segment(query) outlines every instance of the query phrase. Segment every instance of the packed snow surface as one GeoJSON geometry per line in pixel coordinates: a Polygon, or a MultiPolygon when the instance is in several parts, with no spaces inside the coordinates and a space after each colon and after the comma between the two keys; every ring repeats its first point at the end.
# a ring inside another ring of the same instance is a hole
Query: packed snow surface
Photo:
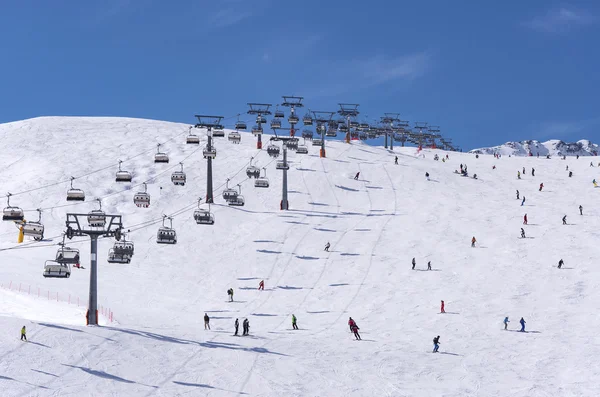
{"type": "Polygon", "coordinates": [[[475,149],[470,151],[470,153],[481,154],[498,154],[506,156],[548,156],[597,156],[599,149],[598,145],[593,143],[588,140],[581,140],[571,143],[566,143],[560,140],[551,140],[544,142],[540,142],[536,140],[529,140],[518,142],[508,142],[502,145],[492,147],[475,149]]]}
{"type": "Polygon", "coordinates": [[[36,208],[41,208],[46,240],[17,244],[18,231],[13,222],[0,223],[0,384],[3,396],[230,396],[599,396],[596,334],[600,326],[597,310],[600,288],[596,259],[600,256],[598,194],[591,181],[600,177],[600,168],[584,159],[490,156],[396,147],[393,152],[355,142],[328,141],[326,159],[308,141],[309,155],[289,153],[289,211],[280,211],[282,175],[264,149],[256,150],[256,137],[244,132],[239,146],[216,137],[217,156],[213,163],[215,193],[214,226],[197,225],[192,217],[199,197],[206,195],[205,131],[195,130],[202,137],[200,146],[186,145],[188,125],[137,119],[45,117],[0,125],[1,193],[12,192],[11,205],[25,209],[27,220],[37,220],[36,208]],[[73,269],[70,279],[43,279],[44,260],[55,258],[67,212],[85,213],[98,208],[95,198],[102,198],[102,210],[121,215],[136,250],[130,264],[108,264],[105,259],[114,239],[99,240],[99,303],[103,306],[102,326],[86,328],[84,315],[89,285],[89,240],[77,236],[66,244],[81,250],[83,269],[73,269]],[[158,245],[155,237],[164,215],[171,215],[179,239],[177,245],[158,245]],[[257,189],[244,172],[252,156],[270,180],[269,189],[257,189]],[[240,185],[246,206],[230,208],[220,196],[229,177],[229,187],[240,185]],[[152,201],[149,208],[136,208],[132,197],[146,180],[152,201]],[[85,203],[65,201],[71,175],[74,187],[85,190],[85,203]],[[235,318],[250,320],[250,336],[233,336],[235,318]],[[122,168],[133,173],[133,183],[115,183],[118,160],[123,160],[122,168]],[[173,186],[169,175],[179,170],[181,161],[188,178],[185,186],[173,186]],[[171,159],[168,165],[152,162],[158,142],[171,159]],[[350,316],[357,321],[363,341],[357,341],[346,324],[350,316]],[[477,179],[454,174],[462,162],[477,179]],[[440,353],[432,354],[432,339],[440,334],[440,353]],[[19,341],[20,329],[26,324],[29,343],[19,341]],[[211,330],[204,330],[203,314],[211,316],[211,330]],[[527,321],[525,333],[517,332],[521,316],[527,321]],[[291,315],[297,316],[299,330],[292,330],[291,315]],[[226,290],[234,288],[234,302],[228,302],[226,290]],[[509,331],[503,331],[502,319],[509,315],[509,331]],[[257,291],[259,281],[265,279],[265,291],[257,291]],[[444,299],[446,313],[440,314],[440,301],[444,299]],[[411,258],[416,257],[416,270],[411,270],[411,258]],[[527,212],[529,225],[521,225],[527,212]],[[519,238],[523,226],[527,239],[519,238]],[[471,249],[472,236],[479,242],[471,249]]]}

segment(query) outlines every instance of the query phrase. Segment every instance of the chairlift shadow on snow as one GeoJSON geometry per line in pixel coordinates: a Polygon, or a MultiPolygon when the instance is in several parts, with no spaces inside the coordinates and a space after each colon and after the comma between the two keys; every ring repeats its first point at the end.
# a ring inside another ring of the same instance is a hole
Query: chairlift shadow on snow
{"type": "Polygon", "coordinates": [[[309,224],[305,222],[295,221],[285,221],[285,223],[300,225],[307,225],[309,224]]]}
{"type": "Polygon", "coordinates": [[[226,392],[239,394],[244,395],[248,395],[248,393],[242,392],[238,392],[231,390],[223,389],[212,386],[205,384],[196,383],[192,383],[177,381],[172,381],[172,383],[183,386],[202,388],[217,390],[226,392]]]}
{"type": "Polygon", "coordinates": [[[255,240],[252,242],[257,243],[268,243],[283,244],[283,242],[280,242],[272,240],[255,240]]]}
{"type": "Polygon", "coordinates": [[[54,324],[44,323],[37,323],[37,324],[42,326],[54,328],[58,329],[63,330],[78,332],[84,332],[84,331],[79,329],[62,326],[54,324]]]}
{"type": "Polygon", "coordinates": [[[366,186],[367,189],[383,189],[383,187],[379,186],[366,186]]]}
{"type": "Polygon", "coordinates": [[[305,288],[301,287],[285,286],[277,286],[277,288],[287,290],[301,290],[305,288]]]}
{"type": "Polygon", "coordinates": [[[441,354],[447,355],[458,356],[462,356],[462,355],[454,353],[448,352],[438,352],[441,354]]]}
{"type": "Polygon", "coordinates": [[[317,260],[321,259],[319,257],[305,256],[296,255],[295,257],[298,259],[305,260],[317,260]]]}
{"type": "Polygon", "coordinates": [[[339,185],[336,185],[334,186],[338,188],[346,191],[359,192],[359,190],[357,189],[347,187],[339,185]]]}
{"type": "Polygon", "coordinates": [[[337,232],[337,230],[322,228],[314,228],[314,230],[325,232],[337,232]]]}
{"type": "Polygon", "coordinates": [[[20,381],[16,379],[9,377],[1,375],[0,376],[0,380],[7,380],[14,381],[18,383],[21,383],[29,385],[34,387],[48,390],[49,388],[44,386],[38,385],[33,384],[25,381],[20,381]]]}
{"type": "Polygon", "coordinates": [[[30,344],[32,344],[40,346],[47,348],[49,348],[51,347],[44,344],[37,342],[29,340],[27,342],[30,344]]]}
{"type": "Polygon", "coordinates": [[[318,206],[329,206],[329,204],[314,202],[308,202],[308,204],[318,206]]]}
{"type": "Polygon", "coordinates": [[[256,251],[260,253],[273,254],[280,254],[283,252],[279,251],[276,251],[264,249],[257,249],[256,251]]]}
{"type": "Polygon", "coordinates": [[[342,253],[339,255],[344,256],[359,256],[362,254],[354,253],[342,253]]]}
{"type": "Polygon", "coordinates": [[[311,314],[321,314],[330,313],[330,311],[326,310],[322,310],[324,311],[306,311],[306,313],[311,314]]]}
{"type": "Polygon", "coordinates": [[[237,278],[237,280],[242,281],[249,281],[254,280],[258,280],[261,278],[255,277],[240,277],[242,278],[237,278]]]}
{"type": "Polygon", "coordinates": [[[60,376],[51,373],[39,370],[33,369],[30,370],[36,372],[47,375],[49,376],[58,377],[60,376]]]}
{"type": "Polygon", "coordinates": [[[260,313],[251,313],[252,316],[267,317],[275,317],[279,315],[275,314],[261,313],[260,313]]]}
{"type": "Polygon", "coordinates": [[[328,285],[332,287],[344,286],[348,286],[350,284],[346,283],[337,283],[333,284],[328,285]]]}
{"type": "Polygon", "coordinates": [[[233,317],[229,316],[213,316],[209,318],[212,319],[220,319],[218,320],[227,319],[233,319],[233,317]]]}
{"type": "MultiPolygon", "coordinates": [[[[113,375],[103,371],[95,370],[86,367],[78,366],[67,364],[61,364],[64,366],[79,369],[89,374],[102,378],[108,379],[119,382],[131,384],[135,384],[138,382],[133,381],[113,375]]],[[[154,386],[146,385],[146,386],[154,388],[158,388],[158,386],[154,386]]]]}
{"type": "Polygon", "coordinates": [[[301,168],[296,168],[296,170],[301,171],[311,172],[315,172],[317,171],[313,169],[301,168]]]}
{"type": "Polygon", "coordinates": [[[218,313],[231,312],[233,311],[227,310],[205,310],[206,313],[218,313]]]}
{"type": "Polygon", "coordinates": [[[354,229],[354,231],[361,232],[368,232],[372,230],[370,229],[354,229]]]}

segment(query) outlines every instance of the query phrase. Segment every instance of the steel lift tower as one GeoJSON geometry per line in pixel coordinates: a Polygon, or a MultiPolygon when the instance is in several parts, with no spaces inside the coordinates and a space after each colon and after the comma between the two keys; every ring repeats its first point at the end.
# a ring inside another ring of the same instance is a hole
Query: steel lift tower
{"type": "Polygon", "coordinates": [[[428,127],[426,122],[415,122],[415,125],[413,131],[419,130],[419,139],[418,143],[419,145],[419,149],[422,149],[422,145],[423,131],[427,131],[428,127]]]}
{"type": "Polygon", "coordinates": [[[409,121],[399,120],[396,124],[397,128],[398,126],[398,130],[397,132],[401,134],[401,139],[400,137],[401,145],[403,148],[406,140],[406,138],[405,134],[409,126],[409,121]]]}
{"type": "Polygon", "coordinates": [[[284,144],[282,146],[283,154],[283,162],[281,166],[277,165],[277,168],[281,169],[283,173],[282,184],[282,197],[280,205],[280,210],[289,210],[288,192],[287,173],[289,169],[289,165],[287,161],[287,144],[294,141],[296,148],[298,144],[298,138],[294,137],[280,137],[276,135],[275,137],[271,137],[270,141],[280,141],[284,144]]]}
{"type": "Polygon", "coordinates": [[[250,107],[246,114],[256,115],[256,122],[258,126],[258,131],[253,131],[254,134],[257,135],[257,149],[262,149],[262,124],[266,123],[264,116],[273,114],[269,109],[273,104],[249,103],[246,104],[250,107]]]}
{"type": "Polygon", "coordinates": [[[99,236],[114,237],[118,241],[122,238],[122,227],[121,215],[110,215],[106,214],[102,215],[104,221],[103,224],[97,223],[93,226],[89,226],[88,219],[89,214],[83,214],[67,213],[66,226],[66,237],[71,239],[75,236],[90,236],[91,240],[91,252],[90,281],[88,307],[86,315],[87,321],[87,325],[98,325],[97,270],[97,241],[99,236]]]}
{"type": "Polygon", "coordinates": [[[305,107],[302,103],[303,97],[289,96],[283,96],[283,101],[280,105],[284,107],[289,107],[291,113],[288,119],[288,121],[291,127],[290,130],[290,136],[293,137],[295,136],[295,130],[296,132],[295,126],[299,121],[299,117],[295,113],[295,109],[305,107]]]}
{"type": "Polygon", "coordinates": [[[381,122],[385,127],[385,144],[384,146],[387,150],[388,146],[388,132],[392,133],[392,139],[390,139],[390,150],[393,150],[393,145],[394,123],[400,122],[399,113],[384,113],[384,117],[381,117],[381,122]]]}
{"type": "Polygon", "coordinates": [[[359,113],[358,108],[359,104],[352,104],[338,103],[341,109],[337,111],[338,114],[346,119],[347,125],[347,130],[345,139],[346,143],[350,143],[351,135],[351,130],[350,132],[351,127],[350,122],[351,117],[356,118],[360,112],[359,113]]]}
{"type": "Polygon", "coordinates": [[[325,133],[327,126],[331,123],[333,115],[335,114],[335,112],[317,111],[312,111],[313,115],[313,121],[316,125],[317,134],[321,133],[321,141],[320,158],[326,158],[325,141],[325,133]]]}
{"type": "Polygon", "coordinates": [[[212,172],[212,161],[216,156],[216,152],[212,146],[212,129],[222,129],[224,128],[221,122],[224,116],[195,115],[199,122],[194,126],[197,128],[207,128],[207,145],[203,152],[204,156],[207,160],[207,184],[206,203],[214,203],[212,172]]]}
{"type": "Polygon", "coordinates": [[[436,147],[436,141],[434,140],[441,138],[440,129],[440,127],[438,126],[429,126],[428,129],[428,131],[432,140],[432,148],[435,149],[436,147]]]}

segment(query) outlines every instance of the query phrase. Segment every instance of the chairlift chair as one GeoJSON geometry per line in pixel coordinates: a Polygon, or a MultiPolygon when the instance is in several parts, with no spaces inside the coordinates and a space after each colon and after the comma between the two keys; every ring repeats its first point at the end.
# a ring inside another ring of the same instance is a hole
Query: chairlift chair
{"type": "Polygon", "coordinates": [[[133,200],[135,205],[138,207],[144,208],[148,208],[150,205],[150,196],[147,192],[147,185],[144,181],[143,186],[144,184],[144,191],[142,192],[137,192],[134,196],[133,200]]]}
{"type": "Polygon", "coordinates": [[[116,241],[114,244],[113,249],[116,254],[120,255],[124,255],[133,256],[134,252],[134,245],[132,241],[128,241],[122,240],[120,241],[116,241]]]}
{"type": "Polygon", "coordinates": [[[69,264],[56,262],[58,261],[47,260],[45,261],[43,274],[44,277],[61,278],[69,278],[71,273],[71,268],[69,264]]]}
{"type": "Polygon", "coordinates": [[[313,121],[311,117],[308,114],[303,117],[303,124],[306,126],[311,126],[313,125],[313,121]]]}
{"type": "Polygon", "coordinates": [[[79,189],[73,188],[73,183],[74,177],[71,177],[71,187],[67,192],[67,201],[85,201],[85,194],[83,190],[79,189]]]}
{"type": "Polygon", "coordinates": [[[222,128],[214,128],[212,131],[212,136],[216,138],[217,137],[224,137],[225,135],[224,129],[222,128]]]}
{"type": "Polygon", "coordinates": [[[108,263],[129,264],[131,261],[131,256],[117,253],[114,248],[110,248],[108,255],[107,260],[108,263]]]}
{"type": "Polygon", "coordinates": [[[296,151],[298,148],[298,141],[296,140],[290,140],[286,142],[286,147],[290,150],[296,151]]]}
{"type": "Polygon", "coordinates": [[[198,135],[194,134],[192,134],[192,128],[194,128],[190,126],[189,129],[189,134],[186,139],[186,144],[198,144],[200,143],[200,139],[198,135]]]}
{"type": "Polygon", "coordinates": [[[289,164],[287,161],[285,162],[282,160],[278,160],[276,163],[276,169],[281,170],[289,170],[289,164]]]}
{"type": "Polygon", "coordinates": [[[325,134],[326,137],[336,137],[337,135],[337,131],[334,129],[329,128],[325,134]]]}
{"type": "Polygon", "coordinates": [[[294,114],[293,114],[288,117],[288,122],[291,124],[297,124],[299,121],[299,117],[294,114]]]}
{"type": "Polygon", "coordinates": [[[236,199],[229,200],[228,203],[231,206],[243,206],[245,205],[245,201],[243,196],[241,194],[241,187],[238,183],[239,192],[235,198],[236,199]]]}
{"type": "Polygon", "coordinates": [[[247,167],[246,172],[248,178],[256,178],[260,177],[261,172],[259,168],[253,165],[251,165],[247,167]]]}
{"type": "Polygon", "coordinates": [[[307,130],[303,130],[302,134],[302,138],[309,139],[313,139],[313,135],[312,131],[307,130]]]}
{"type": "Polygon", "coordinates": [[[120,159],[119,161],[119,168],[117,172],[116,173],[116,182],[131,182],[132,180],[132,175],[131,173],[127,171],[123,171],[121,168],[122,161],[120,159]]]}
{"type": "Polygon", "coordinates": [[[353,128],[357,128],[359,127],[359,123],[356,121],[352,120],[351,122],[350,120],[350,127],[353,128]]]}
{"type": "Polygon", "coordinates": [[[235,131],[231,131],[228,135],[228,140],[231,142],[235,144],[239,144],[241,140],[241,135],[239,132],[235,131]]]}
{"type": "Polygon", "coordinates": [[[32,237],[35,241],[39,241],[43,239],[44,231],[44,226],[41,222],[41,211],[42,210],[38,209],[38,221],[27,221],[21,225],[24,236],[32,237]]]}
{"type": "Polygon", "coordinates": [[[158,229],[157,236],[157,244],[177,244],[177,235],[175,230],[172,226],[172,218],[169,217],[170,223],[170,227],[165,227],[164,220],[168,218],[163,215],[163,226],[158,229]]]}
{"type": "Polygon", "coordinates": [[[274,118],[281,119],[285,117],[284,112],[279,110],[276,110],[274,113],[274,118]]]}
{"type": "Polygon", "coordinates": [[[263,132],[262,128],[257,125],[254,125],[252,129],[252,134],[256,136],[257,135],[262,134],[263,132]]]}
{"type": "Polygon", "coordinates": [[[241,121],[238,120],[235,125],[235,129],[238,130],[246,130],[247,128],[247,124],[245,122],[241,121]]]}
{"type": "Polygon", "coordinates": [[[200,208],[200,203],[201,199],[199,199],[198,204],[198,209],[194,211],[194,219],[196,222],[198,224],[213,225],[215,220],[214,221],[214,216],[210,211],[210,202],[209,205],[208,210],[200,208]]]}
{"type": "Polygon", "coordinates": [[[276,129],[281,128],[281,120],[279,119],[272,119],[270,124],[271,128],[272,129],[276,129]]]}
{"type": "Polygon", "coordinates": [[[92,210],[92,211],[88,213],[88,223],[90,227],[98,227],[102,228],[105,226],[106,222],[106,218],[105,214],[101,209],[101,203],[100,199],[97,199],[98,202],[100,207],[98,210],[92,210]]]}
{"type": "Polygon", "coordinates": [[[364,133],[360,133],[359,135],[359,139],[362,140],[367,140],[368,136],[367,134],[363,132],[364,133]]]}
{"type": "Polygon", "coordinates": [[[169,163],[169,158],[167,154],[166,153],[162,153],[161,154],[160,149],[161,143],[157,144],[157,152],[155,155],[154,162],[157,163],[169,163]]]}
{"type": "Polygon", "coordinates": [[[3,221],[22,221],[24,218],[24,213],[22,209],[18,207],[14,207],[10,205],[10,199],[11,193],[8,193],[7,196],[8,203],[6,208],[3,209],[3,221]]]}
{"type": "Polygon", "coordinates": [[[265,172],[264,176],[259,176],[255,181],[254,185],[255,187],[264,188],[268,188],[269,186],[269,179],[266,177],[266,167],[262,169],[265,171],[265,172]]]}
{"type": "Polygon", "coordinates": [[[182,170],[173,172],[171,176],[171,180],[175,186],[184,186],[186,182],[186,175],[184,171],[183,170],[183,163],[180,163],[181,167],[181,169],[182,170]]]}
{"type": "Polygon", "coordinates": [[[313,139],[312,144],[312,146],[321,146],[322,144],[322,139],[318,138],[319,139],[313,139]]]}
{"type": "Polygon", "coordinates": [[[359,128],[360,128],[364,130],[368,130],[369,128],[369,124],[367,123],[361,123],[359,124],[359,128]]]}
{"type": "Polygon", "coordinates": [[[308,154],[308,149],[306,145],[299,145],[296,150],[296,153],[299,154],[308,154]]]}
{"type": "Polygon", "coordinates": [[[217,152],[215,147],[211,145],[210,150],[207,144],[203,150],[203,157],[206,159],[210,158],[212,159],[216,158],[216,156],[217,152]]]}
{"type": "Polygon", "coordinates": [[[257,124],[266,124],[267,122],[266,118],[264,116],[260,115],[258,115],[256,119],[257,124]]]}
{"type": "Polygon", "coordinates": [[[228,187],[229,178],[226,182],[226,187],[223,192],[222,195],[223,199],[229,202],[230,200],[234,200],[237,198],[238,192],[234,189],[228,187]]]}
{"type": "Polygon", "coordinates": [[[267,152],[270,157],[278,158],[276,157],[278,157],[280,153],[280,147],[274,144],[269,144],[267,148],[267,152]]]}
{"type": "Polygon", "coordinates": [[[338,129],[339,129],[339,131],[343,133],[347,133],[348,131],[348,126],[345,124],[341,124],[343,125],[340,125],[338,129]]]}

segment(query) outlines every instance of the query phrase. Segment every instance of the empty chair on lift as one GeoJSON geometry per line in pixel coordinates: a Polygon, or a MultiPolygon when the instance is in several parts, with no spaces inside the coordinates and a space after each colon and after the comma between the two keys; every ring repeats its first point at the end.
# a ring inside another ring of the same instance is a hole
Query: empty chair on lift
{"type": "Polygon", "coordinates": [[[276,118],[280,119],[285,117],[284,112],[279,110],[276,110],[274,113],[274,118],[276,118]]]}
{"type": "Polygon", "coordinates": [[[181,167],[181,169],[182,170],[173,172],[171,176],[171,180],[175,186],[184,186],[186,182],[186,175],[184,171],[183,170],[183,163],[180,163],[181,167]]]}
{"type": "Polygon", "coordinates": [[[22,221],[24,218],[24,213],[22,209],[18,207],[14,207],[10,205],[10,199],[11,193],[8,193],[7,196],[8,203],[6,208],[3,209],[3,221],[22,221]]]}
{"type": "Polygon", "coordinates": [[[43,275],[44,277],[63,278],[69,278],[71,273],[71,268],[69,264],[58,262],[50,260],[45,261],[43,275]]]}
{"type": "Polygon", "coordinates": [[[238,183],[239,192],[234,199],[229,200],[228,203],[231,206],[243,206],[245,205],[245,201],[243,196],[241,194],[241,187],[238,183]]]}
{"type": "Polygon", "coordinates": [[[101,228],[105,226],[106,222],[106,218],[105,214],[101,209],[101,203],[100,199],[97,199],[98,202],[100,207],[98,210],[92,210],[92,211],[88,213],[88,223],[90,227],[99,227],[101,228]]]}
{"type": "Polygon", "coordinates": [[[222,195],[223,199],[229,202],[230,200],[234,200],[237,198],[238,192],[234,189],[228,187],[229,178],[226,182],[226,187],[223,192],[222,195]]]}
{"type": "Polygon", "coordinates": [[[119,168],[117,172],[116,173],[116,182],[131,182],[132,180],[132,176],[130,172],[122,170],[121,167],[122,162],[123,161],[119,160],[119,168]]]}
{"type": "Polygon", "coordinates": [[[147,192],[147,186],[145,182],[143,183],[144,187],[144,191],[142,192],[137,192],[134,196],[133,200],[135,205],[138,207],[146,208],[150,206],[150,196],[147,192]]]}
{"type": "Polygon", "coordinates": [[[155,154],[154,161],[156,163],[169,163],[169,158],[167,154],[165,153],[160,152],[160,149],[161,143],[157,144],[157,153],[155,154]]]}
{"type": "Polygon", "coordinates": [[[339,131],[344,133],[348,132],[348,126],[345,124],[339,126],[339,131]]]}
{"type": "Polygon", "coordinates": [[[276,129],[281,128],[281,123],[280,119],[272,119],[270,124],[271,128],[272,129],[276,129]]]}
{"type": "Polygon", "coordinates": [[[303,117],[303,124],[306,126],[311,126],[313,123],[313,121],[311,117],[308,114],[303,117]]]}
{"type": "Polygon", "coordinates": [[[368,128],[370,127],[368,123],[360,123],[358,127],[364,130],[370,129],[368,128]]]}
{"type": "Polygon", "coordinates": [[[44,231],[44,226],[41,222],[41,211],[42,210],[38,209],[38,221],[27,221],[21,225],[22,231],[24,236],[32,237],[34,240],[39,241],[43,239],[44,231]]]}
{"type": "Polygon", "coordinates": [[[228,140],[231,142],[235,144],[239,144],[241,140],[241,135],[239,132],[235,131],[231,131],[228,135],[228,140]]]}
{"type": "Polygon", "coordinates": [[[312,146],[321,146],[322,144],[322,139],[318,138],[320,139],[313,139],[312,144],[312,146]]]}
{"type": "Polygon", "coordinates": [[[212,131],[212,136],[215,137],[224,137],[225,135],[224,129],[222,128],[214,128],[212,131]]]}
{"type": "Polygon", "coordinates": [[[254,185],[255,187],[264,188],[268,188],[269,186],[269,180],[266,176],[266,167],[263,169],[265,173],[264,176],[261,176],[256,179],[254,185]]]}
{"type": "Polygon", "coordinates": [[[295,114],[291,114],[288,118],[288,122],[291,124],[295,124],[299,122],[299,118],[295,114]]]}
{"type": "Polygon", "coordinates": [[[210,158],[212,159],[216,158],[216,156],[217,152],[215,147],[211,145],[210,149],[207,144],[203,150],[203,157],[206,159],[210,158]]]}
{"type": "Polygon", "coordinates": [[[238,130],[246,130],[247,128],[247,126],[245,122],[238,120],[235,125],[235,129],[238,130]]]}
{"type": "Polygon", "coordinates": [[[278,160],[276,163],[276,169],[281,170],[289,170],[289,164],[287,161],[285,162],[282,160],[278,160]]]}
{"type": "Polygon", "coordinates": [[[273,144],[269,144],[267,148],[267,151],[268,155],[275,158],[279,156],[280,152],[280,150],[279,146],[273,144]]]}
{"type": "Polygon", "coordinates": [[[73,183],[74,177],[71,177],[71,187],[67,192],[67,201],[84,201],[85,199],[85,194],[83,190],[79,189],[73,188],[73,183]]]}
{"type": "Polygon", "coordinates": [[[256,119],[256,122],[259,124],[266,124],[267,122],[266,118],[264,116],[260,115],[258,115],[256,119]]]}
{"type": "Polygon", "coordinates": [[[296,153],[299,154],[308,154],[308,149],[306,145],[298,145],[297,150],[296,148],[296,153]]]}
{"type": "Polygon", "coordinates": [[[330,137],[336,137],[337,135],[337,131],[335,129],[329,128],[325,134],[325,136],[330,137]]]}
{"type": "Polygon", "coordinates": [[[177,235],[175,229],[172,228],[172,218],[169,217],[170,223],[170,227],[165,227],[164,220],[168,218],[163,215],[163,226],[158,229],[157,236],[157,243],[162,244],[177,244],[177,235]]]}
{"type": "Polygon", "coordinates": [[[186,144],[198,144],[200,143],[200,139],[198,135],[194,134],[192,134],[192,126],[190,126],[189,129],[189,134],[186,139],[186,144]]]}
{"type": "Polygon", "coordinates": [[[253,135],[257,135],[262,134],[263,131],[262,128],[257,125],[254,125],[252,128],[252,133],[253,135]]]}
{"type": "Polygon", "coordinates": [[[214,216],[210,211],[210,202],[209,205],[208,210],[200,208],[200,204],[201,200],[200,198],[198,201],[198,209],[194,211],[194,215],[193,216],[197,224],[213,225],[214,223],[214,216]]]}

